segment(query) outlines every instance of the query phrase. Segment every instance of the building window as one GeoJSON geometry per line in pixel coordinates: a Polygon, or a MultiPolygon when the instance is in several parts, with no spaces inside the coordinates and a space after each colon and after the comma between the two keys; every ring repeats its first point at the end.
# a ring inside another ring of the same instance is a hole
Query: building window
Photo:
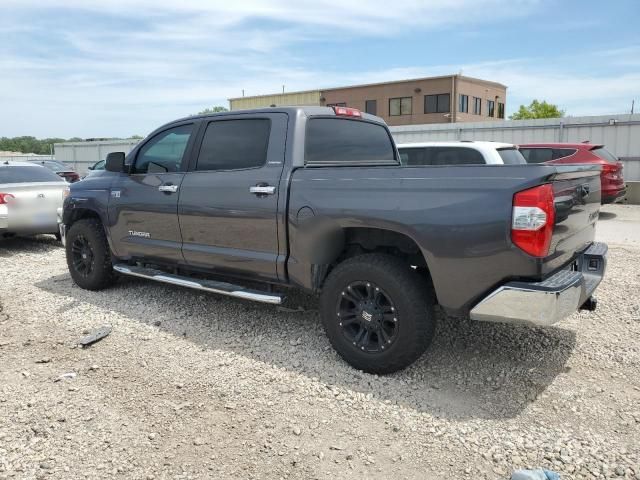
{"type": "Polygon", "coordinates": [[[412,97],[403,97],[399,98],[391,98],[389,101],[389,116],[412,115],[412,97]]]}
{"type": "Polygon", "coordinates": [[[495,102],[491,100],[488,100],[487,102],[488,116],[490,117],[494,117],[495,102]]]}
{"type": "Polygon", "coordinates": [[[481,115],[481,111],[482,99],[479,97],[474,97],[474,108],[473,113],[476,115],[481,115]]]}
{"type": "Polygon", "coordinates": [[[365,103],[365,112],[373,115],[377,115],[377,101],[375,100],[366,100],[365,103]]]}
{"type": "Polygon", "coordinates": [[[450,95],[448,94],[425,95],[424,113],[450,113],[450,95]]]}
{"type": "Polygon", "coordinates": [[[344,102],[340,102],[342,103],[332,103],[325,105],[328,107],[345,107],[348,105],[344,102]]]}
{"type": "Polygon", "coordinates": [[[459,97],[459,112],[464,113],[468,113],[468,95],[460,94],[459,97]]]}
{"type": "Polygon", "coordinates": [[[503,119],[504,119],[505,115],[505,107],[504,103],[500,103],[499,101],[498,106],[498,118],[503,119]]]}

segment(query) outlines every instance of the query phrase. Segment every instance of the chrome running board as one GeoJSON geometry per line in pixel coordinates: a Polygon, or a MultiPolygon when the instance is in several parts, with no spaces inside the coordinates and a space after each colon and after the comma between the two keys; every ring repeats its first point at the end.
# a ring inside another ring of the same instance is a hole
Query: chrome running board
{"type": "Polygon", "coordinates": [[[220,281],[197,279],[168,273],[160,270],[137,266],[132,266],[125,264],[114,264],[113,269],[118,273],[147,279],[156,281],[224,295],[244,299],[251,300],[259,302],[280,305],[283,301],[282,295],[253,290],[240,286],[220,281]]]}

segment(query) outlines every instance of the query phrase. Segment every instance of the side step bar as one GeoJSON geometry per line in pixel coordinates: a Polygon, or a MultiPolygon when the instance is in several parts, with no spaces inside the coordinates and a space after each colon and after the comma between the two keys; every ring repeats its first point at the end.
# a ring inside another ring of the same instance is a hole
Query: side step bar
{"type": "Polygon", "coordinates": [[[224,282],[209,280],[196,279],[189,277],[172,274],[160,270],[136,266],[132,266],[125,264],[114,264],[113,269],[117,272],[126,275],[134,276],[156,281],[190,288],[259,302],[280,305],[283,301],[283,296],[279,294],[275,294],[248,289],[244,287],[224,282]]]}

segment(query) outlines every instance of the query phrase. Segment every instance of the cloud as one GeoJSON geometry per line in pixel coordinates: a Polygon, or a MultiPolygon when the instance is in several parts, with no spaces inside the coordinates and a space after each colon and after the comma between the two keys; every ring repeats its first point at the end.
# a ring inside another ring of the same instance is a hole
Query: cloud
{"type": "MultiPolygon", "coordinates": [[[[240,96],[242,88],[249,94],[263,94],[278,91],[284,83],[289,91],[455,73],[462,69],[465,74],[497,81],[509,85],[507,106],[510,111],[536,97],[559,103],[572,114],[601,113],[600,107],[619,111],[637,91],[640,45],[593,53],[598,69],[576,57],[500,58],[499,51],[476,49],[478,61],[472,63],[431,65],[415,64],[385,68],[393,59],[385,57],[380,69],[340,67],[315,61],[314,52],[329,49],[341,58],[340,47],[372,40],[407,38],[407,32],[432,31],[435,39],[451,34],[467,35],[470,48],[483,42],[483,32],[503,27],[505,19],[514,20],[525,17],[540,8],[544,0],[396,0],[391,7],[388,1],[302,0],[248,0],[236,1],[184,0],[169,3],[156,0],[103,0],[95,3],[82,0],[4,0],[0,40],[0,91],[3,114],[0,118],[0,135],[77,136],[110,136],[146,133],[163,122],[198,111],[207,106],[226,103],[226,98],[240,96]]],[[[447,48],[434,43],[428,49],[447,48]]]]}

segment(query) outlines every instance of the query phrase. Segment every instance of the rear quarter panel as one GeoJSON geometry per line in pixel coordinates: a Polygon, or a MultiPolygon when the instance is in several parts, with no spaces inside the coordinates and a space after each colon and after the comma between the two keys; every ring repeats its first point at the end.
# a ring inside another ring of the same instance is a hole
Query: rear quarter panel
{"type": "Polygon", "coordinates": [[[313,211],[314,219],[322,218],[323,228],[371,227],[390,230],[409,236],[420,247],[430,269],[439,303],[452,312],[465,311],[491,288],[509,279],[527,277],[540,277],[546,269],[543,260],[526,255],[510,242],[510,232],[513,193],[549,181],[555,172],[555,167],[532,165],[478,166],[446,167],[347,167],[301,168],[294,171],[291,177],[289,208],[289,251],[288,272],[291,282],[313,289],[313,242],[306,241],[309,235],[304,229],[305,219],[297,213],[313,211]]]}

